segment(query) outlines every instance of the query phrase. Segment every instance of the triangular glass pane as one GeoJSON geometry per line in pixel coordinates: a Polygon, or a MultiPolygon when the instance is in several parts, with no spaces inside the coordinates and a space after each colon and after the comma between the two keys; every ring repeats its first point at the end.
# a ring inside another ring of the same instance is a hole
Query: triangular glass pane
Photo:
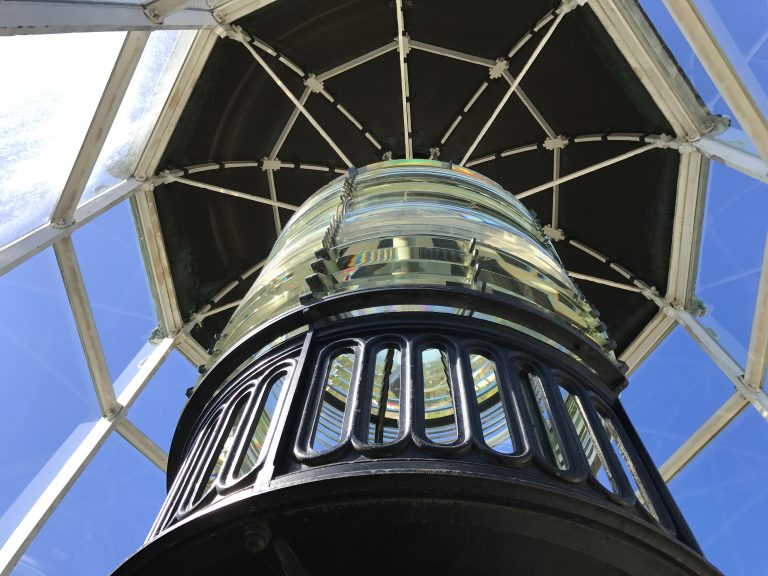
{"type": "Polygon", "coordinates": [[[740,0],[736,6],[732,0],[696,0],[696,6],[753,98],[764,114],[768,117],[768,41],[768,4],[763,0],[740,0]]]}
{"type": "Polygon", "coordinates": [[[98,33],[0,37],[0,76],[3,80],[0,92],[0,247],[46,223],[68,177],[124,39],[125,32],[98,33]]]}

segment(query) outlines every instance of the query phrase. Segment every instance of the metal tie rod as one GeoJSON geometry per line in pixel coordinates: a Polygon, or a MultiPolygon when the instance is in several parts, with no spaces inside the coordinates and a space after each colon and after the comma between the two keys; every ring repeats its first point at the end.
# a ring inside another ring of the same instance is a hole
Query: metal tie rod
{"type": "Polygon", "coordinates": [[[164,174],[160,176],[167,182],[176,182],[207,190],[248,200],[259,203],[286,209],[294,211],[298,209],[298,206],[244,193],[218,186],[197,181],[171,174],[164,174]]]}
{"type": "Polygon", "coordinates": [[[346,155],[342,152],[340,148],[299,100],[285,85],[253,47],[250,43],[250,37],[241,28],[234,26],[226,25],[221,27],[224,34],[230,38],[239,42],[244,46],[275,83],[301,112],[329,145],[330,145],[348,167],[352,167],[352,163],[346,155]]]}
{"type": "Polygon", "coordinates": [[[562,8],[553,22],[539,43],[506,93],[465,154],[459,165],[464,166],[490,127],[498,116],[505,104],[516,90],[522,80],[562,20],[566,13],[571,10],[565,8],[566,4],[564,1],[562,8]]]}
{"type": "Polygon", "coordinates": [[[663,141],[657,141],[638,148],[610,159],[601,162],[561,177],[544,184],[535,187],[515,195],[517,199],[522,199],[552,187],[556,185],[561,184],[622,161],[652,149],[662,147],[663,141]]]}

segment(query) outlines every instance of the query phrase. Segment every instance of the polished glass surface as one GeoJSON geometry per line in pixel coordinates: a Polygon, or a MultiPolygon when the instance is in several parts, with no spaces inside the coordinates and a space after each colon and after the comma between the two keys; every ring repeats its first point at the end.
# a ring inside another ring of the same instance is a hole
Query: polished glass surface
{"type": "Polygon", "coordinates": [[[256,465],[276,411],[281,392],[287,376],[282,374],[268,383],[264,392],[265,397],[263,406],[253,426],[247,446],[237,466],[235,477],[239,478],[249,473],[256,465]]]}
{"type": "Polygon", "coordinates": [[[401,402],[400,398],[401,388],[401,351],[392,345],[378,351],[375,360],[368,437],[368,442],[379,444],[393,442],[397,437],[400,427],[401,402]]]}
{"type": "Polygon", "coordinates": [[[429,348],[421,352],[421,359],[423,386],[425,432],[427,438],[431,441],[438,444],[449,444],[457,440],[458,436],[455,406],[448,355],[443,348],[429,348]]]}
{"type": "Polygon", "coordinates": [[[459,284],[475,290],[503,294],[560,317],[600,344],[607,340],[589,306],[568,277],[553,247],[523,205],[512,195],[487,178],[469,170],[438,161],[418,160],[397,160],[370,165],[354,173],[354,182],[341,177],[316,193],[294,215],[275,244],[267,264],[232,319],[213,357],[251,330],[300,306],[299,297],[310,292],[315,300],[343,292],[394,285],[442,286],[459,284]]]}
{"type": "Polygon", "coordinates": [[[470,354],[470,363],[476,400],[480,411],[480,416],[483,438],[487,446],[499,453],[510,454],[514,452],[514,447],[510,433],[505,410],[502,401],[498,383],[497,370],[494,361],[480,354],[470,354]]]}
{"type": "Polygon", "coordinates": [[[354,352],[343,352],[338,354],[332,359],[325,378],[322,402],[317,418],[311,444],[312,449],[319,452],[331,449],[340,443],[343,436],[344,417],[349,396],[355,359],[354,352]]]}
{"type": "Polygon", "coordinates": [[[568,467],[560,435],[553,417],[550,402],[541,379],[536,373],[523,371],[522,375],[524,379],[523,389],[529,416],[533,423],[534,436],[540,452],[547,461],[554,466],[563,470],[568,467]]]}
{"type": "Polygon", "coordinates": [[[568,414],[581,445],[593,476],[604,488],[618,494],[618,488],[610,472],[605,458],[579,398],[561,386],[559,389],[568,414]]]}

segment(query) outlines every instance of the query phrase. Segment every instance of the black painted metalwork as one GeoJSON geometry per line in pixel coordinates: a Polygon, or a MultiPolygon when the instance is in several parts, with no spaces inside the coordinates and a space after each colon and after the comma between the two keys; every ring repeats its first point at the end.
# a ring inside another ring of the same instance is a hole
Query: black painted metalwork
{"type": "MultiPolygon", "coordinates": [[[[658,574],[716,574],[700,556],[697,544],[620,405],[616,385],[609,385],[585,365],[526,334],[469,316],[410,311],[350,318],[316,326],[240,364],[223,384],[197,387],[205,401],[200,411],[186,410],[181,421],[192,421],[176,471],[169,474],[170,493],[143,549],[123,566],[118,574],[159,574],[174,567],[188,573],[233,573],[246,568],[265,574],[323,574],[314,560],[322,551],[321,534],[303,535],[307,525],[354,526],[348,506],[362,507],[371,521],[392,522],[391,513],[414,515],[413,503],[420,501],[435,521],[446,522],[444,506],[449,505],[461,513],[441,529],[462,531],[463,522],[491,521],[486,505],[503,506],[511,520],[524,509],[537,518],[514,529],[537,534],[539,517],[562,523],[561,513],[582,529],[570,534],[581,554],[596,543],[592,530],[608,541],[617,538],[652,547],[658,574]],[[436,380],[449,384],[451,410],[432,419],[425,411],[424,388],[436,380]],[[441,441],[430,431],[453,426],[453,436],[441,441]],[[237,545],[214,562],[218,548],[234,538],[237,545]],[[575,509],[554,512],[541,503],[560,502],[575,509]],[[332,374],[341,388],[329,389],[332,374]],[[302,572],[284,569],[296,562],[302,572]],[[386,512],[377,508],[390,497],[386,512]],[[425,362],[435,369],[425,374],[425,362]],[[389,478],[386,491],[379,484],[389,478]]],[[[619,562],[606,544],[606,551],[593,550],[577,561],[603,573],[648,574],[647,551],[619,562]]],[[[541,574],[560,573],[576,560],[569,552],[540,560],[541,574]]],[[[467,545],[490,554],[502,540],[493,530],[481,538],[466,533],[467,545]]],[[[418,540],[424,525],[401,528],[418,540]]],[[[403,544],[404,561],[419,554],[403,544]]],[[[486,566],[487,573],[505,573],[501,565],[486,566]]],[[[351,566],[327,573],[353,573],[351,566]]]]}
{"type": "Polygon", "coordinates": [[[405,313],[407,319],[391,320],[393,326],[377,326],[368,321],[348,322],[345,331],[335,325],[331,335],[312,334],[309,366],[299,366],[300,345],[289,342],[245,366],[230,382],[218,390],[199,419],[169,493],[167,503],[152,532],[151,538],[231,493],[339,463],[382,463],[389,469],[392,458],[445,459],[493,468],[500,477],[514,476],[522,467],[569,484],[582,497],[600,498],[646,522],[654,524],[693,548],[696,544],[643,448],[624,430],[630,427],[612,390],[585,368],[552,361],[544,346],[523,341],[520,335],[504,338],[499,328],[468,317],[405,313]],[[436,348],[445,351],[456,429],[455,439],[444,444],[429,437],[425,420],[421,352],[436,348]],[[370,442],[371,410],[377,353],[389,349],[396,350],[403,359],[400,365],[400,421],[394,439],[370,442]],[[498,390],[486,405],[497,403],[502,409],[512,451],[504,454],[486,442],[482,420],[483,404],[477,403],[471,356],[480,355],[493,363],[498,390]],[[326,391],[331,364],[343,353],[349,357],[348,395],[342,400],[326,391]],[[263,468],[275,433],[281,410],[298,433],[282,443],[283,450],[275,455],[281,466],[263,468]],[[269,428],[262,431],[258,454],[248,472],[236,474],[252,444],[253,430],[262,423],[265,410],[271,410],[269,428]],[[319,448],[314,441],[320,428],[335,428],[336,440],[319,448]],[[311,382],[296,382],[301,370],[312,375],[311,382]],[[598,469],[607,477],[607,486],[598,480],[598,469]],[[304,388],[301,394],[290,393],[295,386],[304,388]]]}
{"type": "Polygon", "coordinates": [[[701,556],[697,544],[618,401],[626,381],[598,313],[569,280],[555,251],[527,210],[497,184],[467,170],[434,161],[389,161],[355,170],[321,190],[290,220],[265,268],[222,335],[180,419],[169,454],[167,499],[143,549],[120,568],[118,574],[263,574],[268,575],[474,573],[596,574],[681,576],[717,573],[701,556]]]}

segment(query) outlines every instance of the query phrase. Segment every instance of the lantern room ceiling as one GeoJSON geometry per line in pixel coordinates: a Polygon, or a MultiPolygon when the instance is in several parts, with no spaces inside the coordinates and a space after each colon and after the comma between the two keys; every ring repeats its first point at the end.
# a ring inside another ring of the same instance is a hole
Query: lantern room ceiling
{"type": "MultiPolygon", "coordinates": [[[[405,0],[403,10],[405,58],[413,156],[460,163],[495,180],[535,211],[583,293],[599,309],[620,354],[656,316],[659,307],[643,292],[646,286],[666,294],[674,252],[675,214],[682,211],[679,179],[683,157],[677,143],[687,138],[635,70],[605,22],[589,4],[576,7],[559,17],[560,2],[544,0],[497,1],[405,0]],[[625,158],[537,192],[536,187],[626,154],[625,158]],[[673,139],[668,145],[649,147],[663,134],[673,139]],[[519,75],[523,74],[516,91],[504,102],[519,75]]],[[[327,134],[327,138],[304,116],[242,42],[224,36],[216,43],[174,131],[158,168],[174,176],[155,188],[155,198],[176,294],[185,321],[198,320],[191,335],[207,349],[224,327],[235,307],[207,316],[199,313],[238,301],[248,289],[259,266],[295,207],[348,167],[338,150],[355,166],[407,155],[397,16],[394,0],[277,0],[236,22],[251,41],[250,46],[327,134]],[[280,207],[222,193],[222,189],[288,205],[280,207]]],[[[708,115],[674,65],[666,71],[697,109],[692,114],[708,115]]],[[[661,41],[651,33],[652,47],[672,62],[661,41]]],[[[691,186],[705,190],[705,169],[691,186]]],[[[643,16],[632,2],[630,13],[643,16]]],[[[699,218],[695,205],[688,218],[699,218]]]]}

